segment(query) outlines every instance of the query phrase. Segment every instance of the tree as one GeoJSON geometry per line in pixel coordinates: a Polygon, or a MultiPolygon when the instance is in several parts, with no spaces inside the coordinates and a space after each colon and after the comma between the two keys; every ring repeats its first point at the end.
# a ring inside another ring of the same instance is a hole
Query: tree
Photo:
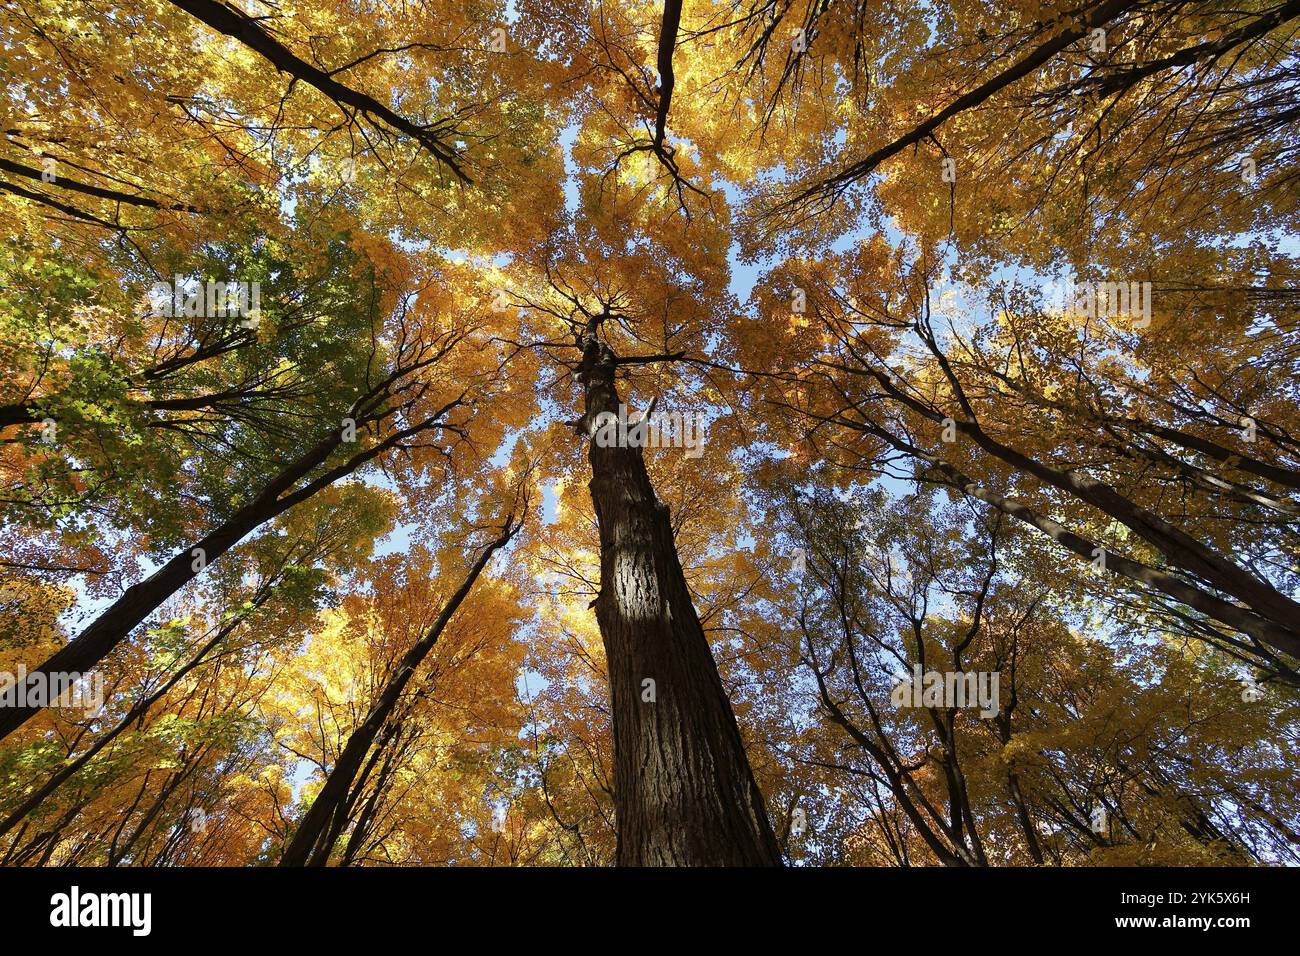
{"type": "Polygon", "coordinates": [[[394,716],[404,691],[470,592],[487,563],[498,550],[506,546],[522,526],[510,513],[504,521],[499,535],[488,542],[474,559],[460,585],[447,599],[433,624],[407,652],[387,680],[361,725],[353,731],[320,790],[300,822],[280,861],[281,866],[321,864],[327,861],[331,848],[357,804],[359,772],[364,783],[375,763],[400,732],[402,721],[394,716]],[[371,753],[365,772],[361,765],[371,753]]]}
{"type": "Polygon", "coordinates": [[[0,860],[17,865],[629,865],[1294,863],[1294,695],[1300,679],[1295,211],[1297,5],[1293,0],[886,4],[854,2],[344,3],[339,0],[17,0],[0,12],[0,217],[0,528],[0,695],[0,860]],[[979,713],[952,699],[898,702],[900,671],[998,692],[979,713]],[[39,693],[70,674],[98,689],[94,708],[39,693]]]}

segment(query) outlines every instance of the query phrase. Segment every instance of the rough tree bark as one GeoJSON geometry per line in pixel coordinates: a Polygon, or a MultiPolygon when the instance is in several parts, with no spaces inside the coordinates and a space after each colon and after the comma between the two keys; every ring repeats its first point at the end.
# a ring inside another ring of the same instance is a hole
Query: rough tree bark
{"type": "Polygon", "coordinates": [[[613,713],[615,802],[618,829],[617,864],[623,866],[781,865],[780,851],[744,750],[740,733],[695,609],[677,555],[667,506],[657,500],[639,447],[603,447],[593,438],[600,413],[618,413],[620,403],[615,380],[617,358],[591,331],[586,337],[579,377],[585,388],[584,432],[590,437],[591,494],[598,522],[601,551],[601,586],[594,605],[606,652],[613,713]]]}

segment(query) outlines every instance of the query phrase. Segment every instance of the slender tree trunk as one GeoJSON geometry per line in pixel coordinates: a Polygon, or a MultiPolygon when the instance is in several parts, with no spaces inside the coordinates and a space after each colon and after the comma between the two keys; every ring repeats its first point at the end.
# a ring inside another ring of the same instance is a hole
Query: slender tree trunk
{"type": "Polygon", "coordinates": [[[151,706],[159,700],[187,674],[202,663],[206,657],[243,620],[241,619],[222,629],[186,664],[182,667],[159,688],[134,706],[113,728],[101,737],[84,753],[67,763],[29,797],[0,824],[0,836],[6,834],[42,803],[55,790],[147,712],[151,706]]]}
{"type": "MultiPolygon", "coordinates": [[[[1177,576],[1134,560],[1106,552],[1104,570],[1161,592],[1227,626],[1293,657],[1300,657],[1300,632],[1295,626],[1296,617],[1283,626],[1238,604],[1226,601],[1177,576]]],[[[888,430],[868,420],[860,422],[840,420],[841,424],[879,437],[901,451],[930,466],[940,476],[926,480],[949,486],[1041,531],[1064,547],[1087,560],[1096,559],[1097,545],[1022,503],[1000,495],[981,485],[943,460],[900,438],[888,430]]]]}
{"type": "Polygon", "coordinates": [[[462,182],[469,183],[470,179],[463,171],[454,149],[444,144],[442,127],[451,123],[444,121],[428,124],[415,123],[397,114],[382,101],[343,85],[335,77],[337,71],[327,73],[297,56],[262,26],[259,18],[254,18],[217,0],[171,0],[175,6],[189,13],[219,33],[232,37],[264,58],[279,71],[317,89],[342,109],[350,120],[357,111],[411,137],[432,154],[462,182]]]}
{"type": "Polygon", "coordinates": [[[328,846],[323,845],[326,837],[341,832],[341,826],[331,827],[331,822],[341,810],[354,780],[374,742],[398,703],[405,688],[421,663],[436,644],[447,624],[468,595],[491,556],[512,538],[521,525],[515,522],[512,514],[506,521],[501,534],[486,547],[472,565],[460,587],[447,601],[433,625],[407,653],[364,721],[350,736],[324,785],[291,838],[278,866],[324,865],[328,857],[328,846]]]}
{"type": "MultiPolygon", "coordinates": [[[[693,604],[677,555],[667,507],[656,499],[639,447],[601,447],[595,439],[590,444],[591,493],[599,526],[601,550],[601,585],[595,608],[606,651],[613,712],[616,814],[618,834],[617,863],[622,866],[781,865],[780,852],[749,765],[735,718],[693,604]]],[[[614,354],[592,335],[587,338],[579,377],[586,387],[586,431],[591,436],[599,414],[618,412],[614,354]]]]}
{"type": "MultiPolygon", "coordinates": [[[[1121,524],[1160,551],[1172,565],[1240,600],[1246,607],[1278,629],[1291,632],[1292,649],[1275,645],[1291,654],[1300,636],[1294,625],[1300,618],[1300,603],[1275,589],[1272,584],[1214,550],[1211,546],[1195,538],[1132,501],[1107,484],[1076,471],[1058,469],[1000,441],[983,430],[961,389],[960,382],[935,340],[923,331],[926,343],[948,379],[968,421],[955,421],[955,427],[990,455],[1022,473],[1028,474],[1094,507],[1121,524]]],[[[887,375],[875,369],[869,372],[896,401],[937,423],[945,420],[940,412],[901,390],[887,375]]]]}
{"type": "MultiPolygon", "coordinates": [[[[341,479],[407,437],[437,423],[433,418],[395,433],[286,495],[291,487],[327,461],[342,442],[342,430],[334,431],[285,468],[253,499],[190,548],[174,556],[147,579],[131,586],[91,624],[27,675],[27,686],[33,687],[53,673],[87,673],[101,661],[148,616],[197,575],[205,565],[214,562],[255,529],[341,479]],[[202,551],[203,562],[196,562],[195,551],[202,551]]],[[[0,707],[0,740],[14,732],[43,708],[30,704],[0,707]]],[[[14,686],[14,699],[18,700],[18,688],[14,686]]]]}
{"type": "Polygon", "coordinates": [[[1036,865],[1043,865],[1045,861],[1040,846],[1038,838],[1016,771],[1009,771],[1007,781],[1008,787],[1016,812],[1018,822],[1025,837],[1027,850],[1036,865]]]}

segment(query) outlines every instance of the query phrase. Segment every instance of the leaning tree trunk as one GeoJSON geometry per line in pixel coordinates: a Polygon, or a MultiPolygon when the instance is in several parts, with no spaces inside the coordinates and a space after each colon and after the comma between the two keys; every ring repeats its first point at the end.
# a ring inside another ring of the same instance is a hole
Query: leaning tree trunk
{"type": "Polygon", "coordinates": [[[500,535],[485,547],[470,567],[457,590],[447,600],[434,623],[406,653],[363,722],[350,736],[332,770],[289,841],[278,865],[282,867],[326,865],[334,841],[346,823],[344,814],[354,781],[366,757],[395,710],[406,687],[474,586],[491,557],[509,542],[521,527],[512,514],[507,517],[500,535]]]}
{"type": "MultiPolygon", "coordinates": [[[[639,447],[602,447],[592,439],[589,456],[592,472],[590,488],[598,524],[601,548],[601,585],[595,608],[607,656],[613,718],[615,803],[618,835],[617,864],[630,866],[781,865],[780,852],[745,753],[739,730],[690,595],[676,551],[667,507],[656,499],[639,447]]],[[[579,376],[586,388],[585,431],[590,436],[600,413],[617,413],[620,404],[615,383],[616,359],[608,347],[589,336],[579,376]]]]}

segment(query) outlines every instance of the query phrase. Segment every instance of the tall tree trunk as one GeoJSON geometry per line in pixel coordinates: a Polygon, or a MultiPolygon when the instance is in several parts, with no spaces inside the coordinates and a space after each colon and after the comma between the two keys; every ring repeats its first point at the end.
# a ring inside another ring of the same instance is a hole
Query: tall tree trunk
{"type": "MultiPolygon", "coordinates": [[[[82,632],[27,675],[26,683],[29,688],[49,679],[49,675],[64,673],[88,673],[117,647],[148,616],[197,575],[205,564],[212,564],[254,530],[346,476],[406,438],[435,425],[439,415],[402,430],[323,473],[290,493],[290,488],[325,463],[342,442],[342,430],[336,430],[283,469],[249,502],[186,550],[175,555],[146,579],[131,586],[82,632]],[[195,551],[202,551],[203,562],[196,564],[195,551]]],[[[16,730],[42,710],[41,705],[0,707],[0,740],[16,730]]],[[[357,426],[384,416],[373,416],[369,419],[357,418],[357,426]]],[[[18,700],[18,685],[14,685],[14,701],[18,700]]]]}
{"type": "MultiPolygon", "coordinates": [[[[1277,590],[1271,583],[1134,502],[1109,485],[1073,469],[1060,470],[998,440],[982,428],[956,374],[931,333],[925,327],[918,330],[952,387],[966,420],[954,420],[955,427],[988,454],[1011,467],[1063,491],[1103,512],[1161,552],[1170,564],[1238,599],[1259,617],[1290,636],[1290,646],[1274,644],[1278,649],[1294,655],[1300,638],[1295,622],[1300,619],[1300,603],[1277,590]]],[[[869,373],[896,402],[939,424],[946,420],[939,410],[927,405],[904,391],[882,371],[870,369],[869,373]]]]}
{"type": "Polygon", "coordinates": [[[457,590],[447,601],[433,625],[406,654],[364,721],[350,736],[324,785],[291,838],[278,866],[325,865],[333,839],[341,832],[342,824],[331,826],[340,813],[366,756],[397,705],[405,688],[471,590],[492,555],[511,540],[521,526],[512,515],[507,518],[500,535],[480,553],[457,590]]]}
{"type": "Polygon", "coordinates": [[[50,779],[26,799],[22,804],[0,823],[0,836],[5,835],[41,804],[53,792],[123,732],[143,717],[150,707],[164,696],[187,674],[200,665],[211,651],[245,619],[240,617],[217,632],[188,663],[183,666],[155,691],[132,707],[114,727],[101,737],[86,751],[60,768],[50,779]]]}
{"type": "MultiPolygon", "coordinates": [[[[1291,621],[1281,625],[1236,603],[1224,600],[1183,578],[1137,561],[1106,552],[1104,570],[1161,592],[1231,628],[1292,657],[1300,657],[1300,632],[1291,621]]],[[[924,480],[951,487],[1039,530],[1067,549],[1087,560],[1094,560],[1099,549],[1094,543],[1023,503],[1003,496],[981,485],[945,461],[896,435],[864,415],[860,422],[840,417],[833,420],[847,427],[876,436],[931,468],[934,474],[924,480]]]]}
{"type": "MultiPolygon", "coordinates": [[[[656,499],[639,447],[603,447],[592,439],[589,456],[592,472],[590,490],[599,526],[601,550],[601,585],[595,608],[607,656],[614,730],[615,800],[618,833],[617,864],[623,866],[781,865],[780,851],[745,753],[739,730],[693,604],[676,551],[667,507],[656,499]]],[[[616,356],[591,333],[586,340],[579,378],[586,387],[585,431],[591,436],[600,413],[617,413],[620,404],[615,382],[616,356]]]]}

